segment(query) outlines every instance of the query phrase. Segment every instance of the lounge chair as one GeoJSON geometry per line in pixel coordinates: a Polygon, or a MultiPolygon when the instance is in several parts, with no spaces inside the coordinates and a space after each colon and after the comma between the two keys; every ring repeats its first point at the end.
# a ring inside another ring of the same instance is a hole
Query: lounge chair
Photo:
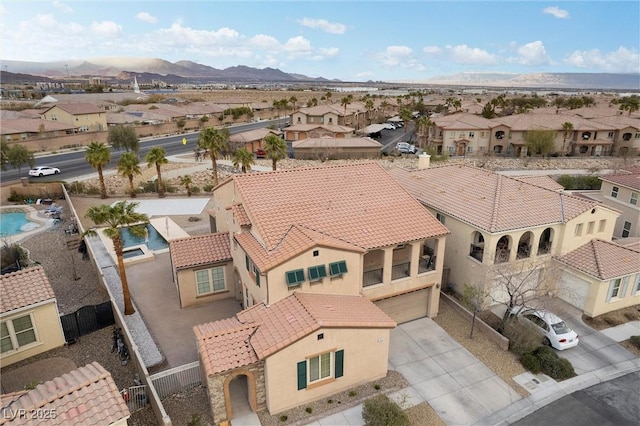
{"type": "Polygon", "coordinates": [[[51,210],[47,209],[46,211],[45,209],[44,215],[47,217],[54,217],[58,216],[62,213],[63,209],[63,206],[59,206],[51,210]]]}

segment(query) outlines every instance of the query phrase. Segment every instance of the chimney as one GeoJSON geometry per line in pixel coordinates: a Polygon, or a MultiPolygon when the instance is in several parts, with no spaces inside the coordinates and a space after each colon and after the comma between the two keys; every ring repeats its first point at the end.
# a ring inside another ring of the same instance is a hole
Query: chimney
{"type": "Polygon", "coordinates": [[[418,170],[422,170],[427,169],[430,167],[430,155],[423,152],[423,153],[418,156],[418,170]]]}

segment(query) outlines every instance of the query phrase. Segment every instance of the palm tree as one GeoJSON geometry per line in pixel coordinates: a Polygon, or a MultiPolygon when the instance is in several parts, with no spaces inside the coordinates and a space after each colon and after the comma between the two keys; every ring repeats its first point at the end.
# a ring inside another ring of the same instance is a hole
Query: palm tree
{"type": "Polygon", "coordinates": [[[264,142],[264,149],[266,154],[272,161],[272,168],[274,172],[277,166],[277,161],[286,158],[286,143],[283,139],[272,133],[271,133],[265,137],[264,142]]]}
{"type": "Polygon", "coordinates": [[[399,116],[404,123],[404,132],[406,135],[408,125],[410,122],[413,116],[412,115],[412,111],[407,108],[403,108],[400,112],[399,116]]]}
{"type": "Polygon", "coordinates": [[[340,102],[341,106],[345,107],[344,108],[343,124],[347,125],[346,124],[347,106],[351,103],[352,97],[352,95],[348,95],[348,96],[343,97],[340,102]]]}
{"type": "Polygon", "coordinates": [[[566,141],[571,133],[573,132],[574,128],[573,124],[570,122],[566,122],[562,124],[563,136],[562,155],[565,155],[565,147],[566,141]]]}
{"type": "Polygon", "coordinates": [[[186,176],[180,176],[180,182],[185,188],[187,192],[188,197],[190,197],[192,195],[190,186],[192,182],[192,180],[190,176],[188,175],[184,175],[186,176]]]}
{"type": "Polygon", "coordinates": [[[418,137],[419,141],[424,140],[426,143],[422,147],[424,148],[428,143],[429,130],[433,123],[428,116],[423,116],[416,120],[416,124],[418,131],[418,137]]]}
{"type": "Polygon", "coordinates": [[[85,154],[85,159],[92,167],[97,169],[100,185],[102,199],[106,199],[107,195],[103,172],[103,167],[109,163],[111,153],[109,148],[105,143],[91,142],[87,147],[85,154]]]}
{"type": "Polygon", "coordinates": [[[328,104],[329,102],[330,104],[332,95],[331,91],[327,91],[324,97],[326,100],[328,104]]]}
{"type": "Polygon", "coordinates": [[[165,190],[161,175],[161,165],[169,163],[166,157],[166,152],[163,147],[155,146],[150,149],[147,153],[145,159],[149,168],[155,165],[157,174],[157,189],[159,198],[165,198],[165,190]]]}
{"type": "MultiPolygon", "coordinates": [[[[101,205],[90,207],[86,212],[85,217],[91,220],[98,226],[105,225],[104,234],[112,240],[117,260],[122,287],[124,303],[124,315],[130,315],[135,313],[131,300],[124,263],[123,254],[123,243],[120,232],[120,228],[136,224],[136,226],[129,227],[129,231],[134,235],[139,236],[144,236],[148,219],[147,215],[134,211],[139,203],[132,202],[120,201],[112,206],[106,205],[101,205]]],[[[83,235],[96,235],[96,231],[92,229],[88,229],[83,235]]]]}
{"type": "Polygon", "coordinates": [[[289,98],[288,102],[290,102],[293,106],[293,110],[297,109],[296,108],[296,106],[298,99],[294,96],[293,96],[289,98]]]}
{"type": "Polygon", "coordinates": [[[218,185],[218,181],[217,160],[220,153],[227,150],[228,144],[229,133],[228,129],[216,129],[212,127],[207,127],[200,132],[198,142],[198,146],[209,151],[209,154],[212,162],[213,178],[214,187],[218,185]]]}
{"type": "Polygon", "coordinates": [[[389,104],[386,100],[383,100],[380,105],[381,109],[382,107],[383,114],[386,118],[386,111],[389,104]]]}
{"type": "Polygon", "coordinates": [[[369,98],[367,98],[364,103],[367,111],[367,116],[369,124],[371,124],[372,123],[371,112],[374,108],[374,103],[373,99],[369,98]]]}
{"type": "Polygon", "coordinates": [[[250,169],[252,164],[254,164],[254,159],[252,153],[248,151],[246,147],[242,147],[235,151],[233,158],[233,165],[235,168],[240,167],[242,171],[242,173],[246,173],[250,169]]]}
{"type": "Polygon", "coordinates": [[[142,173],[139,164],[139,159],[137,153],[130,151],[122,154],[118,162],[117,170],[120,175],[128,178],[129,183],[130,195],[131,198],[136,198],[136,192],[133,183],[133,179],[134,175],[139,175],[142,173]]]}

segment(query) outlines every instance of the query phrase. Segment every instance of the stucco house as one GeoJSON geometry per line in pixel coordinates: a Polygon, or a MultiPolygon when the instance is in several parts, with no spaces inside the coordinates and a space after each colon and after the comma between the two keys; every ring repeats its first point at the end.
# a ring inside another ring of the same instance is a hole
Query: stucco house
{"type": "Polygon", "coordinates": [[[353,295],[333,295],[296,292],[272,304],[258,303],[231,318],[194,326],[199,355],[215,424],[233,419],[232,386],[244,382],[248,391],[249,406],[255,411],[266,409],[273,414],[334,394],[358,385],[384,377],[387,373],[390,331],[397,324],[364,296],[353,295]]]}
{"type": "Polygon", "coordinates": [[[600,192],[593,192],[582,194],[588,197],[593,198],[619,211],[620,215],[616,223],[613,234],[614,238],[640,237],[640,167],[631,167],[618,173],[600,176],[601,184],[600,192]]]}
{"type": "Polygon", "coordinates": [[[216,233],[176,239],[169,242],[171,265],[172,263],[173,278],[182,308],[199,304],[207,303],[217,300],[234,297],[233,267],[230,249],[229,233],[216,233]]]}
{"type": "Polygon", "coordinates": [[[248,151],[253,153],[258,149],[264,147],[264,139],[271,134],[281,138],[282,133],[278,131],[266,128],[261,128],[234,134],[229,137],[229,144],[239,147],[245,147],[248,151]]]}
{"type": "Polygon", "coordinates": [[[54,292],[42,267],[36,266],[0,276],[0,305],[1,349],[0,358],[2,366],[7,366],[30,357],[64,345],[65,340],[54,292]]]}
{"type": "Polygon", "coordinates": [[[93,425],[126,426],[130,412],[110,373],[97,362],[93,362],[48,381],[37,385],[34,389],[0,395],[0,402],[2,406],[2,416],[0,420],[0,425],[93,425]]]}
{"type": "Polygon", "coordinates": [[[107,120],[106,111],[102,108],[96,105],[88,103],[59,103],[48,108],[41,113],[41,117],[45,120],[57,122],[64,124],[73,126],[75,133],[86,132],[101,132],[107,130],[107,120]]]}
{"type": "Polygon", "coordinates": [[[640,305],[640,238],[618,240],[614,242],[595,239],[563,255],[554,258],[558,263],[563,264],[561,281],[561,285],[570,291],[558,292],[559,297],[582,310],[587,316],[594,317],[612,311],[631,306],[640,305]]]}
{"type": "Polygon", "coordinates": [[[376,162],[344,165],[236,175],[217,186],[213,192],[214,208],[210,212],[212,231],[228,233],[234,268],[235,295],[241,297],[244,308],[263,302],[269,305],[290,295],[295,291],[328,294],[363,295],[377,304],[398,323],[421,317],[437,315],[445,240],[449,231],[426,210],[376,162]]]}
{"type": "Polygon", "coordinates": [[[610,240],[619,213],[598,202],[566,194],[556,188],[541,181],[511,177],[488,170],[462,165],[452,165],[429,168],[428,159],[421,170],[413,171],[396,168],[390,170],[391,175],[433,214],[444,223],[452,234],[448,237],[445,253],[445,267],[448,272],[448,284],[461,295],[465,285],[476,286],[490,293],[495,300],[504,297],[499,286],[493,285],[500,275],[512,276],[550,264],[552,256],[560,256],[586,244],[594,239],[610,240]]]}
{"type": "Polygon", "coordinates": [[[368,137],[356,137],[342,138],[320,137],[318,138],[310,138],[293,142],[292,147],[294,151],[294,155],[296,159],[347,159],[352,158],[359,159],[363,158],[378,159],[381,155],[382,144],[368,137]]]}
{"type": "Polygon", "coordinates": [[[309,124],[294,124],[284,129],[284,136],[287,141],[296,141],[311,138],[331,137],[337,139],[350,137],[354,135],[354,129],[351,127],[333,124],[329,125],[309,124]]]}

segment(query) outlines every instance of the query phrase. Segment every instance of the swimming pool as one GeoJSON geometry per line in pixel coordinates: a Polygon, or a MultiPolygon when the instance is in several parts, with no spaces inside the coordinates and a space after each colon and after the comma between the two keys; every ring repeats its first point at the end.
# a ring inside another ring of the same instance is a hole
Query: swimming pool
{"type": "Polygon", "coordinates": [[[24,232],[32,231],[41,225],[28,220],[24,211],[9,211],[9,212],[0,212],[0,236],[2,237],[14,235],[24,232]]]}
{"type": "Polygon", "coordinates": [[[148,242],[145,241],[145,237],[141,237],[135,236],[130,232],[128,228],[123,228],[120,232],[124,248],[145,244],[150,250],[155,251],[162,250],[168,248],[168,243],[151,224],[147,224],[148,238],[148,242]]]}

